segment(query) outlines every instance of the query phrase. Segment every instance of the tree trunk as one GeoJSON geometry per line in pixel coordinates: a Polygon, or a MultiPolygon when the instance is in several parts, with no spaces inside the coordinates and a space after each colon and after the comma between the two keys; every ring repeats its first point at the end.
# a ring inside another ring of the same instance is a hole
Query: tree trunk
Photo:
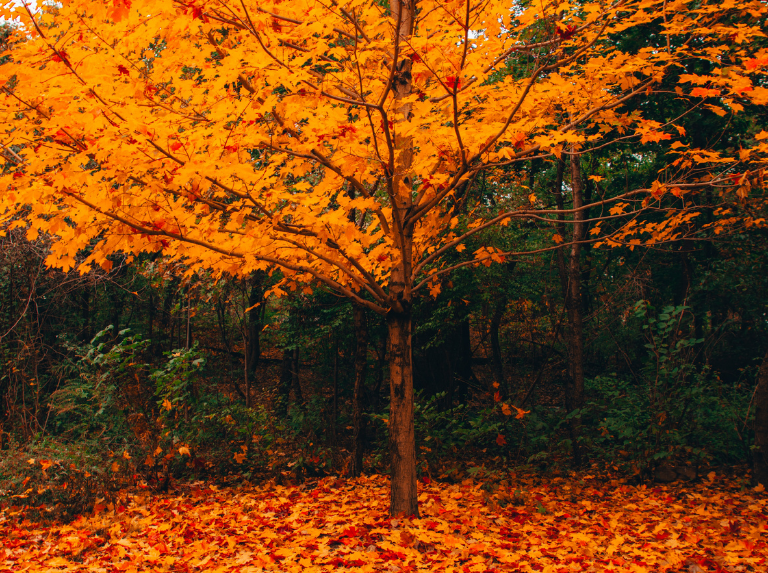
{"type": "Polygon", "coordinates": [[[364,395],[367,364],[368,340],[367,319],[364,307],[356,304],[354,308],[354,329],[356,338],[355,363],[354,396],[353,424],[354,430],[354,445],[352,474],[356,477],[361,475],[363,468],[363,457],[365,441],[364,395]]]}
{"type": "MultiPolygon", "coordinates": [[[[178,283],[178,279],[174,278],[165,286],[165,296],[163,302],[163,307],[160,319],[160,331],[168,337],[169,345],[169,350],[173,350],[174,336],[174,330],[175,324],[173,320],[172,311],[177,293],[178,283]]],[[[162,348],[159,344],[156,348],[158,351],[162,351],[162,348]]]]}
{"type": "MultiPolygon", "coordinates": [[[[413,391],[412,332],[412,305],[413,221],[406,221],[413,206],[413,141],[406,127],[398,124],[410,122],[413,104],[404,100],[412,93],[412,61],[409,55],[394,63],[392,86],[397,120],[394,129],[394,172],[390,171],[387,184],[392,198],[392,212],[395,223],[395,242],[397,246],[389,279],[389,310],[386,316],[389,335],[390,409],[389,425],[391,464],[391,497],[390,512],[393,516],[402,514],[418,516],[413,391]]],[[[416,10],[414,0],[395,0],[390,3],[392,18],[395,23],[395,41],[403,47],[402,54],[413,31],[416,10]]]]}
{"type": "Polygon", "coordinates": [[[292,351],[286,349],[283,353],[278,391],[278,406],[276,409],[280,417],[286,417],[289,403],[289,398],[292,379],[292,351]]]}
{"type": "Polygon", "coordinates": [[[754,428],[755,436],[754,469],[754,481],[768,488],[768,352],[765,353],[757,378],[757,385],[754,396],[755,408],[755,421],[754,428]]]}
{"type": "Polygon", "coordinates": [[[472,359],[471,336],[469,317],[467,317],[460,322],[452,337],[454,342],[453,347],[455,353],[453,361],[455,365],[454,376],[458,384],[458,388],[460,400],[466,400],[469,395],[470,382],[477,382],[472,369],[472,359]]]}
{"type": "Polygon", "coordinates": [[[503,295],[496,301],[490,327],[490,332],[492,355],[492,363],[495,380],[499,385],[500,392],[506,397],[511,395],[511,389],[507,389],[503,368],[503,362],[499,334],[501,321],[506,310],[507,302],[507,297],[503,295]]]}
{"type": "Polygon", "coordinates": [[[293,390],[296,403],[301,407],[304,401],[301,388],[299,375],[300,363],[300,358],[299,347],[294,347],[292,354],[291,377],[291,385],[293,390]]]}
{"type": "Polygon", "coordinates": [[[412,351],[411,345],[412,317],[409,309],[405,313],[388,312],[387,319],[389,338],[389,362],[391,399],[389,425],[391,464],[391,498],[390,513],[394,516],[403,514],[418,516],[414,409],[412,351]]]}
{"type": "Polygon", "coordinates": [[[338,386],[339,362],[339,341],[337,335],[334,340],[333,378],[332,416],[332,443],[335,447],[338,443],[338,386]]]}
{"type": "MultiPolygon", "coordinates": [[[[568,264],[568,289],[566,299],[569,326],[568,333],[568,350],[570,377],[569,393],[567,391],[568,409],[571,412],[582,409],[584,405],[584,360],[583,337],[583,308],[581,290],[581,267],[580,263],[581,245],[577,242],[582,240],[584,233],[584,211],[575,211],[574,216],[572,242],[568,264]]],[[[583,184],[579,162],[579,155],[573,154],[571,158],[571,182],[573,197],[573,209],[580,209],[583,204],[583,184]]],[[[578,441],[580,434],[580,414],[570,419],[570,429],[573,451],[574,463],[578,468],[582,463],[582,454],[578,441]]]]}
{"type": "Polygon", "coordinates": [[[186,316],[185,335],[185,341],[184,345],[185,349],[189,350],[192,346],[192,336],[191,313],[191,302],[192,304],[191,296],[188,289],[187,294],[186,316]]]}
{"type": "Polygon", "coordinates": [[[255,372],[260,360],[260,333],[263,327],[262,323],[263,289],[262,282],[264,276],[262,272],[255,272],[251,279],[250,286],[251,286],[248,299],[248,305],[251,309],[248,313],[248,334],[246,338],[247,350],[247,358],[246,367],[249,372],[251,378],[255,377],[255,372]]]}
{"type": "Polygon", "coordinates": [[[249,354],[249,348],[247,335],[245,333],[245,329],[243,329],[243,340],[244,352],[243,371],[245,391],[245,404],[247,409],[249,409],[251,405],[250,402],[250,388],[249,365],[248,352],[249,354]]]}

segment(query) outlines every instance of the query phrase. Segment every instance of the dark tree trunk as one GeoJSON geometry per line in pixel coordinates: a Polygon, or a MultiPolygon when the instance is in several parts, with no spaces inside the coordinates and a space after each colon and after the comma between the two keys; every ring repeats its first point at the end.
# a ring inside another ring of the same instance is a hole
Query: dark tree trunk
{"type": "Polygon", "coordinates": [[[332,443],[337,446],[338,442],[338,433],[337,429],[338,421],[338,386],[339,364],[339,341],[337,335],[334,339],[333,379],[332,413],[332,443]]]}
{"type": "MultiPolygon", "coordinates": [[[[162,332],[168,336],[169,346],[170,346],[169,350],[173,350],[174,336],[174,324],[172,315],[172,311],[175,299],[177,295],[178,279],[173,279],[166,287],[166,294],[163,303],[163,308],[160,320],[160,327],[162,332]]],[[[161,346],[156,347],[161,351],[161,346]]]]}
{"type": "MultiPolygon", "coordinates": [[[[570,379],[567,408],[571,412],[582,409],[584,405],[584,385],[583,308],[581,288],[581,267],[580,263],[581,245],[577,243],[583,239],[584,231],[584,211],[576,211],[574,215],[573,232],[573,241],[570,251],[568,265],[568,289],[566,299],[569,326],[568,331],[568,348],[570,379]]],[[[571,184],[573,196],[573,209],[580,209],[583,205],[583,184],[579,162],[581,156],[574,154],[571,158],[571,184]]],[[[570,430],[573,450],[574,464],[578,467],[582,465],[582,453],[579,445],[580,427],[580,414],[570,419],[570,430]]]]}
{"type": "Polygon", "coordinates": [[[507,388],[503,367],[503,361],[499,333],[501,322],[507,306],[507,296],[500,296],[495,305],[491,321],[490,332],[492,355],[492,363],[495,380],[499,385],[500,391],[505,397],[511,395],[511,389],[507,388]]]}
{"type": "Polygon", "coordinates": [[[391,463],[391,497],[390,514],[395,515],[418,515],[416,462],[412,355],[412,317],[409,308],[406,312],[398,313],[392,310],[387,315],[389,338],[390,406],[389,428],[391,463]]]}
{"type": "Polygon", "coordinates": [[[111,290],[109,294],[110,308],[110,321],[113,327],[113,334],[116,335],[120,330],[120,319],[123,309],[124,300],[119,291],[116,288],[111,290]]]}
{"type": "Polygon", "coordinates": [[[291,386],[293,390],[295,400],[297,405],[302,406],[304,401],[301,388],[299,375],[300,367],[300,355],[299,348],[297,347],[292,350],[291,371],[291,386]]]}
{"type": "Polygon", "coordinates": [[[83,325],[83,333],[82,338],[88,341],[92,340],[94,335],[92,325],[93,324],[92,319],[93,314],[91,306],[91,287],[86,285],[81,294],[81,314],[83,325]]]}
{"type": "MultiPolygon", "coordinates": [[[[568,291],[566,297],[566,303],[568,314],[568,358],[570,374],[569,390],[566,394],[568,411],[581,410],[584,406],[584,326],[583,305],[581,293],[581,246],[578,242],[584,238],[585,223],[580,222],[585,219],[585,211],[576,211],[573,216],[573,241],[568,259],[568,291]]],[[[571,158],[571,188],[573,195],[573,209],[580,209],[584,203],[584,183],[581,177],[580,156],[575,154],[571,158]]],[[[581,415],[571,417],[570,426],[571,439],[573,446],[573,461],[577,468],[583,463],[583,457],[579,441],[581,430],[581,415]]]]}
{"type": "MultiPolygon", "coordinates": [[[[577,242],[582,240],[585,232],[584,211],[574,212],[571,237],[571,245],[566,257],[565,248],[557,249],[557,263],[567,316],[567,326],[565,333],[568,361],[568,377],[565,390],[566,409],[570,413],[584,406],[584,360],[583,337],[583,303],[581,291],[581,282],[582,274],[580,266],[581,245],[577,242]]],[[[573,199],[573,208],[578,209],[583,205],[584,189],[578,155],[571,155],[570,165],[571,171],[571,184],[573,199]]],[[[580,424],[580,416],[575,416],[569,420],[569,431],[572,447],[574,463],[578,468],[582,463],[582,452],[579,446],[580,424]]],[[[562,187],[565,164],[562,160],[558,165],[557,176],[554,193],[558,209],[562,210],[564,206],[562,187]]],[[[564,215],[558,215],[558,229],[561,237],[566,238],[566,227],[564,215]]]]}
{"type": "Polygon", "coordinates": [[[186,300],[186,309],[185,340],[184,346],[188,351],[192,346],[193,341],[192,338],[191,310],[192,300],[188,289],[186,300]]]}
{"type": "Polygon", "coordinates": [[[454,365],[454,375],[457,385],[460,400],[465,400],[469,394],[469,385],[470,381],[474,380],[474,374],[471,365],[472,360],[471,337],[469,318],[468,317],[459,324],[454,336],[454,358],[452,361],[454,365]]]}
{"type": "Polygon", "coordinates": [[[365,444],[365,427],[364,406],[365,382],[367,366],[368,338],[367,317],[364,307],[354,304],[354,328],[356,339],[355,362],[354,397],[353,426],[354,430],[354,444],[352,474],[356,477],[362,474],[363,467],[363,456],[365,444]]]}
{"type": "Polygon", "coordinates": [[[278,405],[277,412],[284,418],[287,414],[289,402],[292,379],[292,372],[293,354],[291,350],[284,350],[283,357],[281,364],[281,372],[279,380],[278,395],[278,405]]]}
{"type": "Polygon", "coordinates": [[[150,345],[153,344],[154,332],[155,310],[155,305],[154,292],[150,284],[149,290],[148,303],[148,338],[150,342],[150,345]]]}
{"type": "Polygon", "coordinates": [[[263,327],[262,320],[263,313],[262,312],[264,289],[262,284],[264,275],[262,272],[255,272],[251,279],[251,285],[248,300],[248,306],[252,309],[248,312],[247,359],[246,368],[250,374],[251,378],[255,375],[255,371],[260,359],[260,334],[263,327]]]}
{"type": "Polygon", "coordinates": [[[768,352],[766,352],[759,370],[757,380],[757,385],[754,396],[755,408],[755,422],[754,427],[755,437],[754,466],[754,481],[768,488],[768,352]]]}

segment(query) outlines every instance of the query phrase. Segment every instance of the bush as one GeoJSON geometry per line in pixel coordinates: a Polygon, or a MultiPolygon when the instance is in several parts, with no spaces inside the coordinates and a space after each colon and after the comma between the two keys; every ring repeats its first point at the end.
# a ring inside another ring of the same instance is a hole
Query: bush
{"type": "Polygon", "coordinates": [[[78,515],[90,511],[95,503],[101,499],[113,504],[119,490],[133,482],[132,465],[129,460],[116,456],[111,463],[104,463],[108,455],[97,442],[83,442],[73,445],[47,440],[23,448],[14,447],[10,450],[5,450],[0,461],[0,505],[8,509],[11,516],[17,513],[33,519],[70,521],[78,515]]]}
{"type": "Polygon", "coordinates": [[[659,312],[644,300],[636,305],[636,316],[645,320],[646,343],[647,355],[636,377],[632,379],[619,378],[614,375],[599,376],[587,381],[587,393],[591,398],[585,414],[585,422],[594,432],[589,438],[598,455],[617,467],[637,473],[657,465],[668,458],[694,462],[705,459],[731,463],[743,458],[747,448],[736,428],[741,415],[746,412],[749,396],[746,390],[724,386],[719,377],[709,366],[698,362],[698,348],[704,340],[684,335],[690,328],[690,314],[686,306],[666,307],[659,312]]]}

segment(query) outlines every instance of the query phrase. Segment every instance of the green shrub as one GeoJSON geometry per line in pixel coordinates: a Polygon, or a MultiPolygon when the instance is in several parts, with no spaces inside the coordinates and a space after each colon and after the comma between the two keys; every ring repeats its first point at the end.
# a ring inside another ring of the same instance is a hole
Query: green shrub
{"type": "Polygon", "coordinates": [[[709,366],[698,361],[698,348],[704,340],[683,334],[690,331],[690,314],[686,306],[666,307],[659,312],[644,300],[636,304],[636,317],[646,320],[642,328],[646,335],[646,356],[641,367],[634,378],[620,378],[613,375],[596,377],[586,382],[586,390],[590,399],[585,415],[585,425],[594,430],[588,439],[598,456],[623,469],[638,472],[655,465],[668,457],[693,462],[704,458],[731,463],[743,458],[747,448],[735,427],[747,408],[749,397],[745,390],[725,386],[709,366]]]}

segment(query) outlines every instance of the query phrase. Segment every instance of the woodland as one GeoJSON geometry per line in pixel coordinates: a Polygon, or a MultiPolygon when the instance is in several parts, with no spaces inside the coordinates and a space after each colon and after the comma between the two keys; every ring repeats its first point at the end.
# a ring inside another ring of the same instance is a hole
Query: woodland
{"type": "Polygon", "coordinates": [[[290,571],[351,569],[365,571],[763,571],[768,553],[768,275],[768,202],[764,182],[768,151],[766,4],[758,1],[612,0],[561,2],[438,0],[113,0],[13,1],[0,7],[0,571],[290,571]]]}

